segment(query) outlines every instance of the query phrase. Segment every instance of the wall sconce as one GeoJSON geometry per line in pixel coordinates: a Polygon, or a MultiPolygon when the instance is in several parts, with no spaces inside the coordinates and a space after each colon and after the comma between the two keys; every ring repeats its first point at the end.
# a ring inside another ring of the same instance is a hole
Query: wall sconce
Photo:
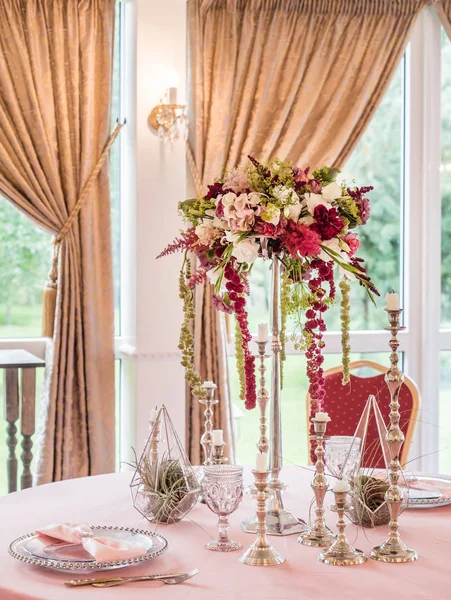
{"type": "Polygon", "coordinates": [[[172,70],[168,73],[168,82],[169,86],[159,104],[153,108],[148,117],[148,123],[151,129],[157,133],[160,140],[172,144],[179,139],[181,134],[185,140],[188,138],[188,127],[187,108],[185,105],[177,104],[177,95],[178,75],[176,71],[172,70]]]}

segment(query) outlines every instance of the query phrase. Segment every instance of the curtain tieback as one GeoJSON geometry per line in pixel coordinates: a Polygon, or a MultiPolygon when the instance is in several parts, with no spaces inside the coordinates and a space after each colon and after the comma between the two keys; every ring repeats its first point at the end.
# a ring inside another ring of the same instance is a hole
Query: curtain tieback
{"type": "Polygon", "coordinates": [[[97,163],[85,184],[77,201],[69,216],[59,232],[55,236],[53,241],[54,247],[52,267],[50,271],[44,292],[42,333],[43,337],[53,337],[56,306],[56,302],[58,282],[58,273],[59,251],[62,242],[71,228],[89,194],[94,183],[103,166],[109,151],[112,145],[118,136],[125,122],[123,123],[118,122],[115,128],[111,134],[101,154],[97,163]]]}

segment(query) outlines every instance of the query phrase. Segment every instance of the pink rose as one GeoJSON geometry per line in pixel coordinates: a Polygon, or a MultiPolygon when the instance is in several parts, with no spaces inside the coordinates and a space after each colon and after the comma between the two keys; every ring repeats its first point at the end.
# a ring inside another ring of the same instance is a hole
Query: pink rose
{"type": "Polygon", "coordinates": [[[223,182],[224,188],[228,189],[232,191],[237,194],[244,192],[248,188],[247,177],[246,173],[241,170],[234,168],[227,174],[223,182]]]}
{"type": "Polygon", "coordinates": [[[349,233],[341,239],[350,247],[349,255],[352,256],[358,251],[360,244],[357,234],[353,233],[349,233]]]}

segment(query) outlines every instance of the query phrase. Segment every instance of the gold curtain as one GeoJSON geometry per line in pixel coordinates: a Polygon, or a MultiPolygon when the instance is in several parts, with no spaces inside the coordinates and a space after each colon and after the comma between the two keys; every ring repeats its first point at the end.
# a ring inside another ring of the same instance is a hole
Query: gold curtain
{"type": "MultiPolygon", "coordinates": [[[[276,157],[290,160],[302,167],[327,165],[340,167],[345,163],[377,108],[404,51],[415,19],[429,0],[188,0],[189,66],[190,144],[201,183],[204,187],[219,175],[223,166],[229,168],[246,163],[248,153],[261,159],[276,157]]],[[[215,316],[211,303],[211,290],[209,286],[199,289],[196,298],[195,350],[196,366],[209,375],[218,374],[221,381],[227,382],[226,374],[222,372],[224,345],[219,316],[215,316]]],[[[195,399],[189,398],[189,448],[195,457],[202,417],[195,399]]],[[[220,389],[222,419],[230,418],[230,402],[225,390],[220,389]]]]}
{"type": "MultiPolygon", "coordinates": [[[[55,234],[62,228],[97,162],[110,133],[110,108],[115,0],[0,0],[0,193],[39,225],[55,234]]],[[[102,168],[80,213],[61,245],[59,261],[59,279],[54,340],[48,343],[46,382],[42,396],[38,442],[37,483],[114,471],[114,393],[113,304],[109,185],[108,168],[102,168]]]]}
{"type": "Polygon", "coordinates": [[[434,6],[439,17],[440,21],[446,32],[449,38],[451,39],[451,0],[435,0],[434,6]]]}

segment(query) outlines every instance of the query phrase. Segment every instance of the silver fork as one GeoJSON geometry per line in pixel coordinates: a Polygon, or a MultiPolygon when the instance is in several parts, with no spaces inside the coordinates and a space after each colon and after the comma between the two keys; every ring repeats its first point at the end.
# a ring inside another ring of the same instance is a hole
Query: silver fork
{"type": "Polygon", "coordinates": [[[129,577],[122,577],[98,579],[86,579],[72,580],[65,582],[65,585],[72,587],[91,585],[94,587],[111,587],[128,583],[140,581],[161,581],[166,584],[171,585],[180,583],[194,576],[198,573],[198,569],[195,569],[188,573],[174,574],[160,574],[143,576],[129,577]]]}

